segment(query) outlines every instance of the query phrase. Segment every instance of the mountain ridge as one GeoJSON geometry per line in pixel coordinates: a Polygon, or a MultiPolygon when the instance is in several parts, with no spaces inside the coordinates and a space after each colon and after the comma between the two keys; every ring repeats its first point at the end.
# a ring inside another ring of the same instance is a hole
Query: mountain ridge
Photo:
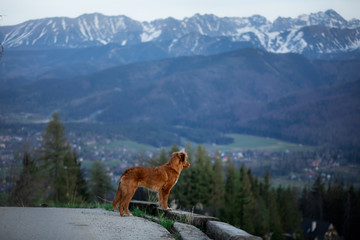
{"type": "MultiPolygon", "coordinates": [[[[212,14],[199,14],[179,20],[174,18],[158,19],[151,21],[136,21],[124,15],[114,16],[106,16],[100,13],[84,14],[76,18],[59,17],[42,19],[32,20],[13,26],[0,27],[0,40],[6,48],[80,48],[106,45],[110,43],[115,43],[125,47],[149,42],[165,44],[170,56],[192,55],[197,54],[202,46],[199,40],[202,36],[210,38],[219,45],[225,38],[229,46],[224,51],[233,49],[230,45],[249,43],[252,47],[276,53],[286,53],[290,52],[302,54],[308,57],[307,52],[312,51],[311,58],[321,58],[323,53],[346,53],[358,49],[360,45],[360,21],[353,20],[347,21],[332,9],[322,12],[301,15],[296,18],[277,18],[273,23],[258,14],[250,17],[218,17],[212,14]],[[188,49],[185,53],[175,51],[175,47],[186,36],[192,38],[191,46],[184,47],[188,49]],[[314,26],[321,26],[317,30],[318,37],[313,37],[312,32],[308,28],[314,26]],[[317,49],[321,44],[322,50],[317,49]]],[[[209,54],[205,51],[200,51],[200,54],[209,54]]]]}

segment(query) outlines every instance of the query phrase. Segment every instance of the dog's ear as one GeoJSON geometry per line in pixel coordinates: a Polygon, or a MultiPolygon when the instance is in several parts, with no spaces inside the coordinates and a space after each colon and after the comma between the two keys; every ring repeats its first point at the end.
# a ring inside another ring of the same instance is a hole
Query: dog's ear
{"type": "Polygon", "coordinates": [[[181,162],[184,162],[185,160],[185,154],[182,152],[178,152],[178,156],[181,162]]]}

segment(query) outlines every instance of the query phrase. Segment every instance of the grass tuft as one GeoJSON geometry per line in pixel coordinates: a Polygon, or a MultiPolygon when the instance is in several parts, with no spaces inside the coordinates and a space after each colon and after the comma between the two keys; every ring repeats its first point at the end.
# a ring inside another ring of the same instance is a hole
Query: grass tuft
{"type": "Polygon", "coordinates": [[[169,232],[170,232],[175,222],[175,221],[172,220],[166,217],[165,217],[163,212],[158,212],[159,224],[166,228],[169,232]]]}

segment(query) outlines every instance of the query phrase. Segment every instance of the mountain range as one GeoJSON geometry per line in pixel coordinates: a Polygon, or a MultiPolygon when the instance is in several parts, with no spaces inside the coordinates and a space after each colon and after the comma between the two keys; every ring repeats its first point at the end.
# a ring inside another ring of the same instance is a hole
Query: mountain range
{"type": "Polygon", "coordinates": [[[15,78],[12,84],[18,81],[22,82],[25,78],[40,78],[44,75],[54,74],[58,76],[59,72],[63,72],[63,68],[73,69],[61,77],[71,77],[82,74],[94,72],[118,65],[144,61],[149,61],[181,56],[208,55],[231,51],[242,48],[256,48],[275,53],[297,53],[309,58],[318,59],[358,59],[360,55],[360,20],[355,19],[348,21],[332,10],[306,15],[301,15],[296,18],[277,18],[273,23],[259,15],[248,17],[225,17],[221,18],[214,15],[201,15],[197,14],[192,17],[179,20],[172,18],[160,19],[149,22],[140,22],[124,16],[105,16],[98,13],[82,15],[76,18],[55,17],[28,21],[17,25],[0,27],[0,40],[5,48],[4,56],[7,56],[7,66],[0,66],[0,74],[7,78],[15,78]]]}
{"type": "Polygon", "coordinates": [[[355,19],[347,21],[333,10],[306,15],[302,15],[296,18],[277,18],[273,23],[259,15],[248,17],[227,17],[221,18],[214,15],[201,15],[197,14],[192,17],[179,20],[172,18],[160,19],[149,22],[140,22],[124,16],[105,16],[98,13],[81,15],[77,18],[68,18],[62,17],[33,20],[14,26],[1,27],[1,42],[8,48],[80,48],[106,45],[110,43],[115,43],[124,46],[134,45],[149,42],[163,43],[164,50],[173,56],[188,54],[207,54],[206,46],[210,44],[220,46],[226,44],[229,49],[241,43],[245,45],[276,53],[296,53],[318,57],[328,54],[334,54],[354,51],[360,47],[360,21],[355,19]]]}
{"type": "Polygon", "coordinates": [[[0,38],[5,48],[0,64],[0,120],[4,127],[14,123],[12,116],[26,115],[47,116],[57,110],[72,129],[98,129],[105,134],[115,133],[129,139],[158,146],[165,146],[180,141],[183,137],[196,142],[227,143],[231,141],[224,133],[243,133],[269,136],[306,144],[334,146],[360,146],[360,108],[360,71],[360,20],[347,21],[332,10],[294,18],[279,18],[272,22],[259,15],[246,18],[219,17],[212,15],[198,15],[180,20],[170,18],[144,22],[135,21],[125,16],[106,16],[99,14],[86,14],[74,19],[60,17],[27,21],[18,25],[0,27],[0,38]]]}

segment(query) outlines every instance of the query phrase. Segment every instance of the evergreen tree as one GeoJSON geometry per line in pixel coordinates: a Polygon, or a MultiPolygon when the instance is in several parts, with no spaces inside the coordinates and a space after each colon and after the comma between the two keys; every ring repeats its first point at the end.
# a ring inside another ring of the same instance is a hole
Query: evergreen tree
{"type": "Polygon", "coordinates": [[[241,169],[240,170],[240,186],[238,198],[239,221],[241,228],[250,233],[254,233],[254,224],[253,219],[252,219],[255,208],[255,204],[254,197],[252,192],[252,188],[249,176],[247,173],[245,165],[242,165],[241,169]]]}
{"type": "Polygon", "coordinates": [[[347,192],[346,196],[344,220],[343,230],[342,230],[344,234],[343,235],[345,239],[351,239],[349,240],[355,239],[353,240],[357,239],[360,233],[360,228],[359,230],[360,222],[360,192],[359,188],[356,192],[353,186],[350,186],[347,192]]]}
{"type": "Polygon", "coordinates": [[[80,169],[81,165],[77,161],[77,157],[76,152],[72,150],[65,136],[65,126],[61,123],[59,113],[54,113],[51,120],[46,126],[42,141],[41,146],[37,151],[39,153],[39,157],[38,157],[42,179],[43,188],[45,189],[44,194],[45,199],[57,203],[80,202],[86,199],[86,185],[80,169]]]}
{"type": "Polygon", "coordinates": [[[264,211],[264,214],[265,222],[267,218],[268,220],[264,224],[264,231],[263,235],[266,239],[267,238],[271,236],[271,239],[275,240],[279,239],[283,239],[282,230],[282,226],[278,208],[278,204],[277,204],[275,191],[271,188],[270,175],[269,170],[266,170],[264,178],[264,181],[260,188],[260,194],[263,198],[266,209],[266,211],[264,211]]]}
{"type": "Polygon", "coordinates": [[[231,224],[235,224],[238,220],[238,216],[236,210],[238,208],[237,203],[237,198],[238,190],[237,192],[238,180],[238,173],[236,170],[230,155],[227,158],[227,168],[226,172],[225,191],[225,205],[226,207],[224,213],[224,219],[231,224]]]}
{"type": "Polygon", "coordinates": [[[277,203],[275,190],[271,189],[269,192],[268,199],[269,219],[270,227],[269,225],[272,240],[281,240],[285,238],[283,236],[282,223],[279,211],[279,207],[277,203]]]}
{"type": "Polygon", "coordinates": [[[150,167],[153,167],[160,166],[168,162],[170,158],[168,157],[170,157],[168,152],[163,148],[162,148],[159,154],[160,155],[155,158],[150,160],[149,163],[150,167]]]}
{"type": "Polygon", "coordinates": [[[179,146],[175,144],[173,144],[168,153],[168,156],[171,157],[174,152],[179,152],[180,150],[179,146]]]}
{"type": "Polygon", "coordinates": [[[86,182],[83,176],[83,174],[80,168],[81,166],[80,162],[77,162],[77,155],[75,151],[71,151],[67,152],[64,158],[64,166],[66,182],[66,200],[71,202],[72,203],[79,203],[88,199],[87,187],[86,182]]]}
{"type": "Polygon", "coordinates": [[[324,210],[324,204],[323,206],[324,201],[325,187],[323,183],[320,175],[319,175],[312,186],[311,191],[311,200],[312,204],[309,207],[311,208],[310,212],[312,213],[312,218],[317,219],[324,220],[324,213],[323,208],[324,210]]]}
{"type": "Polygon", "coordinates": [[[22,172],[20,175],[19,180],[16,181],[16,184],[10,195],[10,204],[20,206],[35,206],[39,198],[41,193],[39,187],[39,175],[38,168],[36,165],[35,161],[27,151],[23,155],[23,160],[22,164],[23,168],[22,172]]]}
{"type": "Polygon", "coordinates": [[[295,195],[291,188],[289,187],[285,189],[280,186],[279,186],[277,190],[277,198],[279,214],[281,219],[283,230],[284,232],[289,233],[294,231],[298,233],[301,233],[300,229],[301,217],[300,213],[298,209],[295,195]]]}
{"type": "Polygon", "coordinates": [[[77,188],[76,187],[77,193],[80,197],[81,195],[81,201],[89,202],[89,194],[88,185],[86,180],[84,176],[84,172],[82,168],[81,170],[81,166],[79,162],[78,164],[79,168],[78,167],[77,176],[77,180],[76,184],[77,188]]]}
{"type": "Polygon", "coordinates": [[[265,232],[265,236],[269,237],[271,234],[271,239],[274,240],[278,240],[283,239],[282,232],[282,226],[278,208],[275,191],[271,189],[270,176],[269,172],[267,169],[264,178],[264,183],[261,188],[261,194],[264,200],[266,208],[268,212],[264,212],[267,213],[268,222],[264,227],[265,232]]]}
{"type": "Polygon", "coordinates": [[[210,206],[210,200],[212,195],[213,177],[214,176],[210,158],[205,148],[199,145],[196,152],[194,166],[196,170],[195,180],[196,184],[195,197],[196,204],[199,206],[210,206]]]}
{"type": "Polygon", "coordinates": [[[57,203],[66,198],[66,188],[64,187],[66,179],[64,167],[64,163],[65,155],[71,150],[69,145],[67,143],[67,139],[65,136],[65,127],[60,121],[60,117],[58,113],[54,113],[51,120],[46,127],[41,146],[38,151],[40,155],[39,159],[42,165],[40,166],[43,176],[46,176],[45,187],[50,186],[50,191],[48,194],[47,199],[53,201],[57,203]]]}
{"type": "MultiPolygon", "coordinates": [[[[340,235],[343,235],[343,232],[342,227],[344,222],[345,214],[346,210],[345,212],[344,206],[346,205],[346,193],[343,185],[338,183],[331,185],[329,184],[328,188],[325,194],[323,206],[324,206],[324,219],[334,224],[336,227],[340,235]]],[[[311,202],[307,202],[307,204],[311,204],[311,202]]],[[[310,216],[314,215],[313,214],[312,212],[310,216]]]]}
{"type": "Polygon", "coordinates": [[[251,189],[254,199],[254,205],[252,217],[252,221],[254,226],[254,230],[253,234],[259,236],[265,236],[269,229],[269,212],[263,197],[262,198],[261,192],[263,187],[262,183],[258,181],[258,178],[253,175],[251,169],[249,168],[247,172],[247,174],[251,184],[251,189]]]}
{"type": "Polygon", "coordinates": [[[271,184],[270,183],[270,175],[268,169],[267,169],[265,173],[264,180],[264,182],[263,186],[260,191],[261,191],[261,195],[262,195],[265,201],[267,208],[269,205],[269,197],[271,184]]]}
{"type": "Polygon", "coordinates": [[[307,217],[311,214],[307,214],[308,194],[309,194],[308,191],[307,187],[304,187],[302,190],[301,195],[299,201],[299,208],[301,212],[303,217],[307,217]]]}
{"type": "Polygon", "coordinates": [[[213,188],[212,196],[210,202],[214,210],[213,213],[214,215],[219,217],[224,208],[225,186],[223,172],[223,167],[221,158],[220,153],[219,151],[216,151],[214,159],[213,171],[214,173],[213,183],[212,190],[213,188]]]}
{"type": "Polygon", "coordinates": [[[102,202],[106,197],[107,193],[114,190],[112,185],[111,184],[111,180],[105,168],[104,164],[98,161],[95,161],[92,165],[90,171],[90,183],[89,181],[90,187],[90,197],[93,201],[98,202],[102,202]]]}
{"type": "MultiPolygon", "coordinates": [[[[188,143],[185,148],[185,152],[186,152],[188,157],[187,161],[192,165],[188,168],[181,172],[179,179],[176,185],[175,185],[170,193],[170,199],[175,199],[177,200],[180,207],[181,208],[185,208],[190,209],[195,206],[196,202],[195,198],[196,190],[196,184],[195,179],[196,171],[195,167],[193,163],[194,155],[194,150],[191,145],[192,144],[188,143]]],[[[171,153],[171,151],[176,150],[174,148],[168,152],[171,153]]]]}

